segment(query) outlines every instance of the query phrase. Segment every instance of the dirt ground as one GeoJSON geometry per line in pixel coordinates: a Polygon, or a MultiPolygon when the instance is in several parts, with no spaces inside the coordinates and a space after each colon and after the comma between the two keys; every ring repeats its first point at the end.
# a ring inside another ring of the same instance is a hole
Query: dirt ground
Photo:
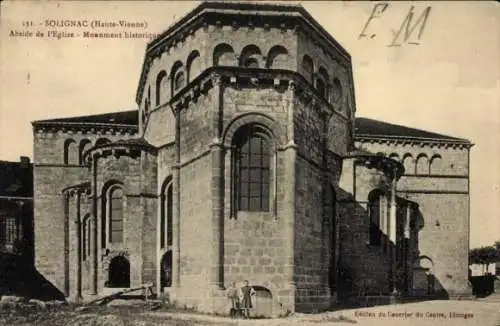
{"type": "Polygon", "coordinates": [[[188,325],[232,325],[236,326],[253,325],[285,326],[290,325],[368,325],[372,326],[413,325],[441,326],[458,325],[500,326],[500,296],[497,300],[455,301],[431,301],[416,303],[343,310],[312,315],[304,314],[295,314],[287,318],[279,319],[234,320],[226,318],[199,314],[187,311],[156,310],[147,305],[139,306],[108,306],[85,308],[78,308],[74,306],[66,306],[41,310],[13,309],[1,309],[0,314],[0,325],[73,326],[85,326],[89,325],[100,326],[125,326],[134,325],[138,326],[171,325],[183,326],[188,325]]]}

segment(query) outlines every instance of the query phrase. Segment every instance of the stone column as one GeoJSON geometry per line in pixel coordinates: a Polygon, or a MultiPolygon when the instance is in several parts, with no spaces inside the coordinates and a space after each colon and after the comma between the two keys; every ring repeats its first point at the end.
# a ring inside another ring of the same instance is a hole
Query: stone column
{"type": "MultiPolygon", "coordinates": [[[[157,229],[156,236],[156,289],[158,297],[162,293],[161,276],[161,231],[165,232],[161,228],[161,218],[163,210],[162,206],[163,204],[163,195],[160,190],[160,194],[157,201],[157,216],[156,231],[157,229]]],[[[162,186],[162,182],[158,182],[158,185],[162,186]]],[[[165,237],[167,236],[165,233],[165,237]]],[[[166,217],[166,211],[165,214],[166,217]]]]}
{"type": "Polygon", "coordinates": [[[396,209],[396,173],[392,173],[391,177],[392,177],[391,183],[390,200],[389,230],[390,255],[391,261],[391,271],[392,295],[396,295],[398,291],[397,287],[396,276],[396,234],[397,230],[396,209]]]}
{"type": "Polygon", "coordinates": [[[211,195],[212,199],[212,221],[211,225],[212,229],[212,268],[210,281],[211,285],[219,289],[224,289],[224,220],[223,193],[224,189],[223,184],[223,156],[224,150],[222,144],[216,140],[210,145],[212,161],[211,195]]]}
{"type": "Polygon", "coordinates": [[[172,288],[180,288],[180,259],[181,261],[180,252],[180,241],[181,237],[180,230],[181,206],[180,207],[181,199],[180,193],[181,189],[181,170],[181,155],[180,132],[181,132],[180,109],[172,107],[173,112],[176,119],[175,126],[175,163],[172,167],[173,171],[173,222],[172,220],[173,228],[173,242],[172,244],[173,248],[172,277],[172,288]]]}
{"type": "Polygon", "coordinates": [[[98,286],[99,264],[98,260],[100,247],[99,234],[100,236],[99,227],[99,220],[100,212],[98,202],[99,197],[97,193],[97,157],[93,157],[90,163],[92,168],[91,167],[92,181],[91,185],[92,211],[92,217],[93,219],[91,223],[92,226],[91,231],[92,237],[93,235],[92,241],[91,254],[92,269],[91,295],[98,295],[98,286]]]}
{"type": "Polygon", "coordinates": [[[69,200],[70,196],[69,196],[68,192],[64,192],[62,201],[63,203],[64,227],[64,274],[65,278],[64,283],[64,288],[65,296],[70,296],[70,225],[69,218],[70,214],[69,207],[69,200]]]}
{"type": "Polygon", "coordinates": [[[212,251],[211,274],[209,282],[211,286],[220,289],[224,289],[224,147],[221,139],[222,135],[222,105],[221,101],[223,88],[222,90],[221,76],[217,74],[212,74],[212,80],[214,97],[212,103],[213,109],[212,132],[213,140],[210,146],[212,165],[211,187],[212,209],[212,217],[211,221],[212,233],[212,251]]]}
{"type": "Polygon", "coordinates": [[[76,233],[77,237],[76,241],[77,245],[77,270],[76,274],[77,279],[76,290],[76,301],[80,301],[82,298],[82,242],[81,235],[82,237],[81,230],[81,192],[77,190],[76,197],[75,195],[76,201],[76,216],[75,220],[76,226],[76,233]]]}
{"type": "Polygon", "coordinates": [[[405,242],[405,254],[406,278],[408,286],[407,289],[410,296],[412,293],[413,265],[413,251],[411,233],[410,225],[411,217],[411,205],[409,202],[406,207],[406,214],[404,234],[405,242]]]}
{"type": "Polygon", "coordinates": [[[287,244],[285,247],[285,262],[284,266],[285,274],[285,279],[290,290],[290,309],[294,311],[295,283],[295,279],[294,266],[295,262],[294,258],[295,248],[295,224],[296,170],[297,151],[298,147],[294,141],[293,108],[294,102],[294,95],[295,85],[290,82],[288,89],[288,99],[289,103],[287,113],[287,134],[288,144],[283,148],[284,160],[284,175],[285,177],[283,190],[285,188],[284,201],[282,205],[283,223],[285,230],[287,244]]]}

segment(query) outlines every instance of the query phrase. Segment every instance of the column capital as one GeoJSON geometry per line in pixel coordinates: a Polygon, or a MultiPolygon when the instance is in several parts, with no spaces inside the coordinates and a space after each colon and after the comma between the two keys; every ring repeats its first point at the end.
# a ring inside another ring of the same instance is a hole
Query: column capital
{"type": "Polygon", "coordinates": [[[220,74],[216,73],[212,73],[210,76],[210,78],[214,86],[220,86],[222,78],[220,74]]]}

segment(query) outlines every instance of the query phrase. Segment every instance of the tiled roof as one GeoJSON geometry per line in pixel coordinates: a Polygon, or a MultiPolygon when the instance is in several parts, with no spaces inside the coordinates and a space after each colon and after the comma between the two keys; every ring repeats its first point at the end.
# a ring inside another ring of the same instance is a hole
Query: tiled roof
{"type": "Polygon", "coordinates": [[[42,120],[35,121],[34,124],[39,123],[91,123],[112,124],[129,125],[134,126],[138,125],[138,110],[131,110],[127,111],[123,111],[117,112],[83,116],[63,118],[52,119],[42,120]]]}
{"type": "MultiPolygon", "coordinates": [[[[400,125],[394,124],[372,119],[361,117],[357,117],[355,123],[355,133],[357,137],[371,137],[378,138],[391,137],[415,139],[426,139],[471,143],[468,140],[432,132],[400,125]]],[[[34,124],[41,122],[62,123],[90,123],[113,124],[118,124],[134,126],[138,126],[138,110],[125,111],[93,115],[35,121],[34,124]]]]}
{"type": "Polygon", "coordinates": [[[449,136],[433,132],[412,128],[406,126],[398,125],[376,120],[367,118],[358,117],[355,121],[355,134],[358,138],[359,136],[376,137],[391,137],[417,139],[426,139],[461,142],[470,143],[468,140],[449,136]]]}
{"type": "Polygon", "coordinates": [[[31,163],[23,162],[0,161],[0,196],[21,197],[33,197],[33,169],[31,163]]]}

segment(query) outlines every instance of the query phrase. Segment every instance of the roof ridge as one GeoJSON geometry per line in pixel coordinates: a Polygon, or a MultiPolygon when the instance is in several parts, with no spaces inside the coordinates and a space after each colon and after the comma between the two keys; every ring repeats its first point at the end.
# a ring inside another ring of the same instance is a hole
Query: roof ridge
{"type": "Polygon", "coordinates": [[[108,116],[127,113],[138,112],[138,109],[130,109],[128,110],[120,111],[108,112],[86,115],[70,116],[53,118],[37,120],[32,121],[32,123],[49,122],[63,122],[66,120],[66,123],[68,119],[76,119],[93,117],[104,116],[108,116]]]}
{"type": "Polygon", "coordinates": [[[355,117],[355,135],[369,136],[374,137],[401,138],[419,139],[426,140],[438,140],[457,141],[471,143],[468,139],[452,136],[434,131],[409,126],[375,119],[366,117],[355,117]],[[393,129],[393,132],[387,132],[386,128],[393,129]],[[394,131],[394,128],[402,129],[397,132],[394,131]]]}

